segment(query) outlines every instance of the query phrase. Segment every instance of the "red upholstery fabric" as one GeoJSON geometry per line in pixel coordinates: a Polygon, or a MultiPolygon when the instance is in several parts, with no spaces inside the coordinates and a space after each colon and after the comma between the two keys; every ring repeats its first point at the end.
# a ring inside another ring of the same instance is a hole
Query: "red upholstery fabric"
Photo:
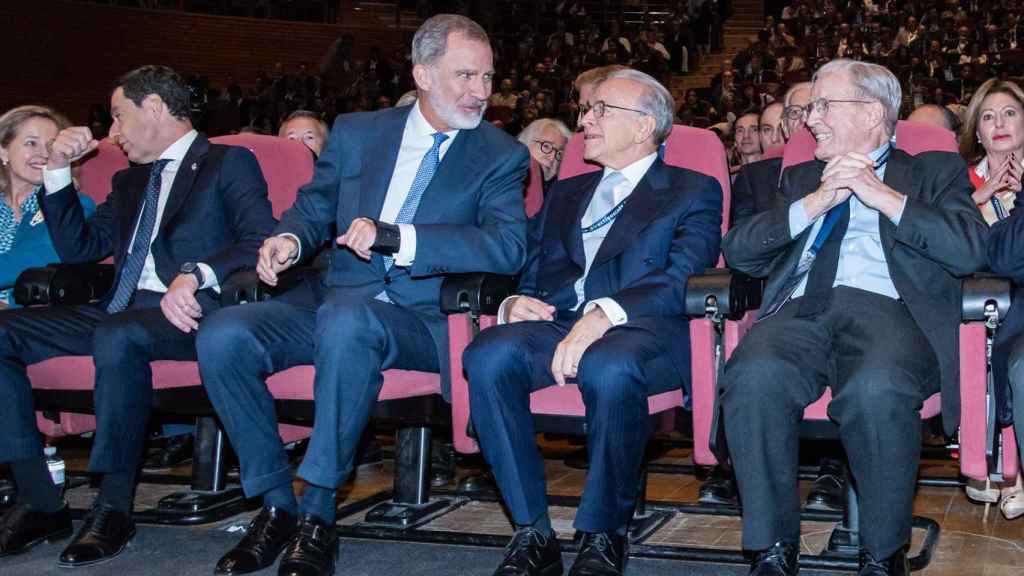
{"type": "Polygon", "coordinates": [[[294,203],[298,189],[312,179],[314,164],[313,156],[309,149],[298,141],[257,134],[240,134],[215,137],[211,139],[212,143],[248,148],[256,156],[268,185],[268,195],[271,202],[274,216],[278,217],[294,203]]]}
{"type": "MultiPolygon", "coordinates": [[[[912,155],[928,151],[943,151],[957,153],[958,147],[953,133],[938,126],[916,122],[898,121],[896,128],[896,147],[912,155]]],[[[813,159],[816,145],[815,139],[809,130],[798,130],[784,148],[782,169],[813,159]]]]}
{"type": "Polygon", "coordinates": [[[543,185],[543,174],[542,169],[538,162],[531,159],[529,172],[526,186],[524,190],[525,211],[528,218],[532,217],[541,209],[544,200],[543,185]]]}
{"type": "Polygon", "coordinates": [[[119,146],[107,138],[100,142],[98,149],[82,162],[79,174],[79,188],[82,193],[88,195],[99,205],[111,192],[113,174],[129,167],[129,161],[119,146]]]}

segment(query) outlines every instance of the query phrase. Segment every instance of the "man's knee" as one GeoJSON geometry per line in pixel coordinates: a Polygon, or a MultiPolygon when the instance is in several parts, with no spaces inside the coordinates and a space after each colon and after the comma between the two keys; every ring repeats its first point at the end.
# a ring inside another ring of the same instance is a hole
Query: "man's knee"
{"type": "Polygon", "coordinates": [[[319,342],[347,342],[360,338],[365,338],[378,323],[370,305],[364,302],[335,299],[328,299],[318,308],[316,316],[316,334],[319,342]]]}
{"type": "Polygon", "coordinates": [[[151,339],[149,334],[139,322],[119,318],[115,320],[99,324],[93,332],[93,355],[95,366],[115,366],[131,360],[136,360],[147,356],[149,344],[151,339]]]}
{"type": "Polygon", "coordinates": [[[217,311],[203,321],[196,336],[196,349],[199,362],[204,370],[230,366],[242,356],[258,353],[262,347],[252,327],[247,321],[251,311],[243,308],[250,306],[259,306],[252,304],[222,309],[217,311]]]}
{"type": "Polygon", "coordinates": [[[526,366],[528,362],[523,342],[511,325],[492,327],[480,333],[465,350],[463,356],[463,366],[470,380],[470,388],[479,390],[485,386],[491,386],[509,371],[526,366]]]}
{"type": "Polygon", "coordinates": [[[830,404],[829,411],[842,425],[843,421],[871,419],[880,422],[889,422],[916,412],[920,409],[923,399],[914,378],[897,367],[880,366],[882,367],[860,369],[845,382],[830,404]]]}
{"type": "Polygon", "coordinates": [[[619,345],[609,339],[602,339],[593,343],[582,356],[577,371],[577,381],[584,398],[593,401],[618,405],[632,401],[646,400],[646,387],[643,380],[645,376],[642,361],[630,347],[619,345]]]}

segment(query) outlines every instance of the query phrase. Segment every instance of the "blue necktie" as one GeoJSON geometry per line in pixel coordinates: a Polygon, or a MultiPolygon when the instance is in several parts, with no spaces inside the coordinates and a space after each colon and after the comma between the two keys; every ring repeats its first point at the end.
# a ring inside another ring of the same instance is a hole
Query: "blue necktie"
{"type": "MultiPolygon", "coordinates": [[[[432,146],[422,159],[407,196],[393,224],[407,224],[412,222],[423,194],[430,182],[440,162],[439,157],[440,146],[449,137],[442,132],[432,134],[434,141],[432,146]]],[[[386,271],[393,266],[393,256],[384,256],[383,259],[386,271]]]]}
{"type": "Polygon", "coordinates": [[[158,204],[161,187],[162,171],[170,159],[161,159],[152,163],[151,171],[145,193],[144,204],[139,222],[130,252],[125,260],[115,292],[107,308],[107,312],[113,314],[125,310],[137,287],[145,262],[150,250],[150,244],[157,217],[158,204]]]}

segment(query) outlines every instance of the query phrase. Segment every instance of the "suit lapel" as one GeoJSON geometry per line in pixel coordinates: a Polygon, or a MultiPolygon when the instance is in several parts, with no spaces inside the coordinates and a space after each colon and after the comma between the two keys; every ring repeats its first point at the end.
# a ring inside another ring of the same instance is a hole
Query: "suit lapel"
{"type": "Polygon", "coordinates": [[[471,168],[483,165],[484,157],[483,146],[479,143],[478,130],[460,130],[446,152],[429,184],[425,190],[412,223],[430,223],[442,220],[452,194],[468,190],[467,181],[479,174],[471,168]]]}
{"type": "Polygon", "coordinates": [[[193,189],[193,185],[207,154],[209,150],[209,143],[206,137],[200,134],[196,138],[183,158],[179,166],[166,202],[160,225],[160,233],[164,230],[173,219],[175,215],[185,203],[193,189]]]}
{"type": "Polygon", "coordinates": [[[121,218],[119,223],[121,236],[124,240],[123,254],[129,250],[133,232],[139,219],[150,170],[148,165],[132,167],[124,178],[124,191],[120,201],[123,205],[114,208],[122,211],[127,217],[121,218]]]}
{"type": "Polygon", "coordinates": [[[615,220],[601,244],[592,266],[592,270],[615,257],[625,249],[633,238],[651,221],[661,214],[664,207],[671,199],[672,195],[664,169],[664,164],[656,160],[630,195],[622,211],[615,220]]]}
{"type": "MultiPolygon", "coordinates": [[[[893,149],[885,170],[884,183],[891,188],[909,197],[917,196],[917,188],[912,177],[912,157],[902,150],[893,149]]],[[[887,254],[891,251],[895,243],[894,237],[896,228],[890,219],[879,211],[879,230],[883,248],[887,254]]]]}
{"type": "Polygon", "coordinates": [[[581,221],[603,175],[603,169],[580,178],[577,185],[574,189],[566,191],[568,195],[565,201],[567,216],[572,218],[570,225],[561,225],[561,234],[566,253],[573,262],[577,264],[580,270],[585,270],[585,253],[583,245],[581,221]]]}
{"type": "Polygon", "coordinates": [[[368,135],[370,141],[364,144],[362,176],[366,183],[359,196],[358,215],[377,219],[380,215],[395,167],[404,134],[406,121],[411,110],[411,107],[398,108],[381,115],[376,124],[374,134],[368,135]]]}

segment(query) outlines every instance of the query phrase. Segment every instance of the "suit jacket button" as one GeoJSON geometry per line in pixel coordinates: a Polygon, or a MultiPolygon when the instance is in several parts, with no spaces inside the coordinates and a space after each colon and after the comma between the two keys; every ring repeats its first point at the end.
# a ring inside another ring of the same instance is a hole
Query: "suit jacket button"
{"type": "Polygon", "coordinates": [[[386,274],[384,277],[384,282],[386,285],[390,285],[392,283],[392,279],[389,274],[386,274]]]}
{"type": "Polygon", "coordinates": [[[549,293],[547,290],[541,290],[537,293],[542,297],[547,297],[549,293]]]}
{"type": "Polygon", "coordinates": [[[654,263],[654,259],[652,258],[646,258],[645,257],[644,262],[646,265],[653,265],[654,263]]]}

